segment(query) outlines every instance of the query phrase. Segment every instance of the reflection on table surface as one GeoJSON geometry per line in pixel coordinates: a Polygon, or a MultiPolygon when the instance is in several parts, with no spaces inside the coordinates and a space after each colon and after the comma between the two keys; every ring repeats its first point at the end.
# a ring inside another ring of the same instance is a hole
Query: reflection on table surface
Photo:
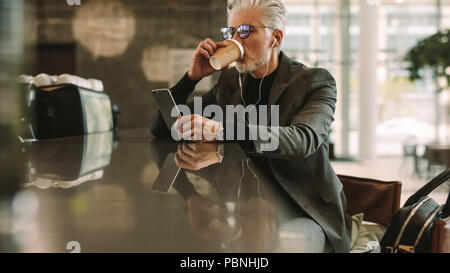
{"type": "Polygon", "coordinates": [[[91,135],[26,143],[24,147],[29,155],[26,162],[28,175],[19,191],[0,201],[1,227],[0,252],[70,252],[66,247],[70,241],[79,242],[81,252],[285,252],[324,251],[319,241],[317,249],[304,246],[306,239],[301,222],[304,215],[285,193],[260,170],[255,163],[242,152],[237,144],[225,144],[225,158],[222,163],[212,164],[199,169],[179,168],[180,163],[176,158],[181,145],[203,145],[154,140],[149,137],[121,139],[115,144],[110,133],[91,135]]]}

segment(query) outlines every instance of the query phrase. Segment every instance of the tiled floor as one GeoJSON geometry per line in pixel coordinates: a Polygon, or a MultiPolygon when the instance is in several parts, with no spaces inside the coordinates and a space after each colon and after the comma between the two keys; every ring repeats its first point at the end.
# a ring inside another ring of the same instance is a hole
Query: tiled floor
{"type": "MultiPolygon", "coordinates": [[[[339,174],[355,176],[387,181],[398,181],[402,182],[401,207],[407,199],[434,176],[444,169],[438,166],[433,166],[431,169],[430,178],[426,177],[426,172],[420,177],[414,173],[412,157],[405,159],[402,157],[381,157],[376,159],[350,162],[342,161],[332,161],[333,169],[339,174]]],[[[450,182],[446,182],[430,194],[431,197],[441,204],[445,203],[450,186],[450,182]]],[[[426,170],[426,162],[421,162],[421,169],[426,170]]]]}

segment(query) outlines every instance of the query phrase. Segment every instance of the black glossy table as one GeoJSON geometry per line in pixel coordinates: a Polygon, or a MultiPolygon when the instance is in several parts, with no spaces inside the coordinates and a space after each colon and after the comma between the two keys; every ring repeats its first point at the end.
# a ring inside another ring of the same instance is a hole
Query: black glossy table
{"type": "Polygon", "coordinates": [[[179,169],[174,160],[174,154],[181,144],[152,138],[146,129],[121,132],[118,140],[113,139],[112,132],[76,137],[40,141],[22,144],[22,152],[27,154],[25,165],[26,178],[16,192],[3,196],[0,202],[0,252],[203,252],[327,252],[323,242],[310,242],[302,222],[304,214],[281,188],[264,174],[236,144],[225,144],[225,161],[197,170],[179,169]]]}

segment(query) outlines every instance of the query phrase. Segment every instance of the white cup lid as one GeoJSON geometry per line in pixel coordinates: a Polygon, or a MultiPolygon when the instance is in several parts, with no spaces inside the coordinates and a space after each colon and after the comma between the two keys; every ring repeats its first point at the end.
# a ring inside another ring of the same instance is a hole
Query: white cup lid
{"type": "Polygon", "coordinates": [[[209,61],[211,66],[216,70],[220,70],[222,67],[222,66],[220,62],[215,56],[211,56],[210,60],[209,61]]]}

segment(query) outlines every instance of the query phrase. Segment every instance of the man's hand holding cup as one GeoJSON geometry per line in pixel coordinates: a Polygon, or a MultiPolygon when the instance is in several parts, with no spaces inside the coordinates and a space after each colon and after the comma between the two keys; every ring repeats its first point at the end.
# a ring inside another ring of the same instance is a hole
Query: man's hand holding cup
{"type": "Polygon", "coordinates": [[[222,42],[215,42],[208,38],[201,42],[200,42],[194,55],[188,73],[189,80],[200,80],[204,77],[209,75],[216,71],[228,68],[229,64],[242,58],[244,54],[244,50],[241,44],[235,40],[229,39],[222,42]]]}
{"type": "Polygon", "coordinates": [[[188,73],[189,79],[194,80],[200,80],[204,77],[211,75],[212,73],[216,71],[210,64],[209,61],[210,57],[213,56],[216,50],[221,47],[225,47],[227,45],[223,42],[215,42],[208,38],[200,42],[193,57],[188,73]]]}

